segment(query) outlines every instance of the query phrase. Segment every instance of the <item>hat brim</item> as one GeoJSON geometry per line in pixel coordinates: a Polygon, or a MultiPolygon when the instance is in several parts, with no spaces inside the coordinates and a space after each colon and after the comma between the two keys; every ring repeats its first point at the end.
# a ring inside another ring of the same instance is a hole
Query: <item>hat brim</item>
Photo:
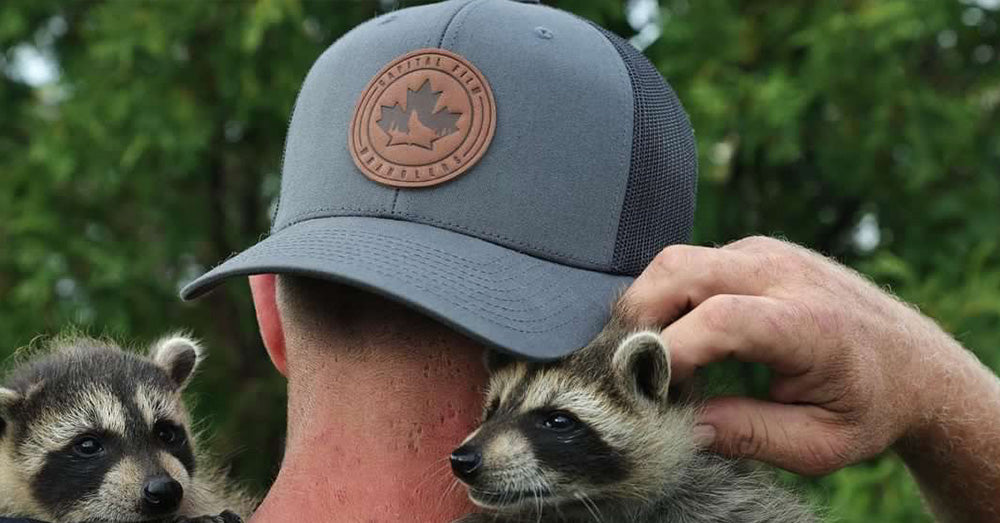
{"type": "Polygon", "coordinates": [[[586,345],[607,322],[614,299],[634,280],[630,277],[581,269],[550,262],[456,232],[418,223],[371,217],[326,217],[300,222],[283,229],[223,263],[183,288],[180,295],[185,301],[199,297],[229,277],[259,274],[296,274],[353,285],[406,304],[487,345],[526,358],[545,360],[560,358],[586,345]]]}

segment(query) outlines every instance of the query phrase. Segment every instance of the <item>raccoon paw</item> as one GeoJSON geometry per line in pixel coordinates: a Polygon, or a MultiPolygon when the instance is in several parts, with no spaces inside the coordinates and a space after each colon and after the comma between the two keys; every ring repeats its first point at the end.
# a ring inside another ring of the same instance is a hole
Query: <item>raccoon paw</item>
{"type": "Polygon", "coordinates": [[[171,523],[243,523],[242,518],[233,512],[227,510],[218,515],[213,516],[209,515],[194,517],[179,517],[173,520],[171,523]]]}

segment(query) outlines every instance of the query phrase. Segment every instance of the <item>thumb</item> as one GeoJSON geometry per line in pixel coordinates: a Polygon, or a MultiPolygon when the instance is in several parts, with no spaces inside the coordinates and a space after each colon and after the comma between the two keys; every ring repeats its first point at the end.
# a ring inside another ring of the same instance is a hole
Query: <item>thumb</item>
{"type": "Polygon", "coordinates": [[[834,414],[817,406],[805,405],[790,405],[739,397],[722,397],[709,400],[700,413],[696,432],[713,451],[729,456],[755,459],[800,474],[812,476],[830,473],[850,463],[844,450],[849,447],[847,439],[834,420],[834,414]]]}

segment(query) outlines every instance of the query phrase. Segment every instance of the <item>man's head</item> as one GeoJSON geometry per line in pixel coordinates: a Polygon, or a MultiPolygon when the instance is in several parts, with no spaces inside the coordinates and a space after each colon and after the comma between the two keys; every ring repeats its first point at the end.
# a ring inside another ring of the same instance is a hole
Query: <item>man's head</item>
{"type": "MultiPolygon", "coordinates": [[[[698,167],[693,132],[676,95],[650,63],[626,41],[571,14],[534,3],[505,0],[453,0],[393,12],[359,26],[335,42],[313,65],[296,101],[284,155],[281,192],[270,236],[207,273],[181,291],[186,299],[196,298],[230,276],[258,275],[251,282],[262,333],[275,366],[289,377],[289,440],[278,488],[293,468],[311,471],[305,479],[345,474],[349,489],[369,481],[384,489],[403,478],[446,471],[450,447],[473,427],[486,374],[480,361],[483,346],[532,360],[560,359],[587,344],[607,322],[613,300],[664,246],[689,240],[698,167]],[[445,468],[424,471],[432,457],[445,468]],[[412,451],[414,459],[400,459],[398,451],[412,451]]],[[[296,501],[302,490],[297,484],[288,490],[296,501]]],[[[411,510],[427,501],[413,494],[411,510]]],[[[423,520],[438,520],[453,512],[441,513],[423,520]]]]}

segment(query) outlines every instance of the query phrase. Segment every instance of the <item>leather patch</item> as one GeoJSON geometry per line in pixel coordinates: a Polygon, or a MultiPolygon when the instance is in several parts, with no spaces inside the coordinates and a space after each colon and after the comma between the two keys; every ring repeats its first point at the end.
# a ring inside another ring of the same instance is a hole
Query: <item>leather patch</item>
{"type": "Polygon", "coordinates": [[[355,163],[368,178],[383,184],[398,187],[425,187],[442,183],[463,174],[483,156],[493,137],[496,120],[495,103],[491,89],[482,73],[465,58],[444,49],[428,48],[408,53],[396,59],[381,70],[366,87],[356,106],[349,130],[349,148],[355,163]]]}

